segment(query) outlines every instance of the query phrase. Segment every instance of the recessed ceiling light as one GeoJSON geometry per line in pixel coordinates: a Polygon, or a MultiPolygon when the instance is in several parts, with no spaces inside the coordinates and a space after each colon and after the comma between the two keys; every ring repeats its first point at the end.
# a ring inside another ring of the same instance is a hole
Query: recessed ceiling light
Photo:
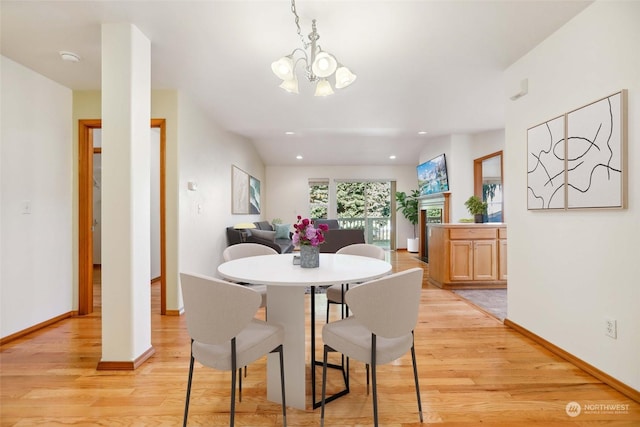
{"type": "Polygon", "coordinates": [[[396,159],[396,156],[395,155],[391,155],[390,154],[389,159],[396,159]]]}
{"type": "Polygon", "coordinates": [[[296,159],[300,160],[303,159],[303,156],[301,155],[298,155],[297,154],[296,159]]]}
{"type": "Polygon", "coordinates": [[[285,135],[293,135],[296,133],[292,131],[287,131],[286,130],[285,135]]]}
{"type": "Polygon", "coordinates": [[[72,52],[64,51],[59,51],[59,54],[62,60],[70,62],[79,62],[80,60],[80,56],[72,52]]]}
{"type": "Polygon", "coordinates": [[[429,132],[425,131],[419,131],[418,134],[421,135],[425,135],[429,132]]]}

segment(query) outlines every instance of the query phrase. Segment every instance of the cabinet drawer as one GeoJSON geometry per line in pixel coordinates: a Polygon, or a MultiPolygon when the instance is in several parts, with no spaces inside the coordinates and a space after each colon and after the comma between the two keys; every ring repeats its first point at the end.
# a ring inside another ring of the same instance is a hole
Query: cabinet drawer
{"type": "Polygon", "coordinates": [[[497,239],[497,228],[473,228],[457,229],[453,228],[449,230],[449,238],[452,240],[463,240],[486,239],[497,239]]]}
{"type": "Polygon", "coordinates": [[[498,229],[499,238],[502,239],[506,239],[507,237],[507,229],[505,228],[502,228],[498,229]]]}

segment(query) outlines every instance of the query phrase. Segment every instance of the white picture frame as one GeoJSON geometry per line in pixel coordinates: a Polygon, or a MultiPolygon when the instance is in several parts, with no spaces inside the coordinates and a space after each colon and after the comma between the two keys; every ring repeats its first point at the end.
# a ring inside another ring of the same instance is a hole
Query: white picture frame
{"type": "Polygon", "coordinates": [[[567,113],[567,209],[602,208],[622,208],[626,206],[626,91],[621,91],[567,113]]]}
{"type": "Polygon", "coordinates": [[[232,164],[232,214],[249,214],[249,174],[232,164]]]}

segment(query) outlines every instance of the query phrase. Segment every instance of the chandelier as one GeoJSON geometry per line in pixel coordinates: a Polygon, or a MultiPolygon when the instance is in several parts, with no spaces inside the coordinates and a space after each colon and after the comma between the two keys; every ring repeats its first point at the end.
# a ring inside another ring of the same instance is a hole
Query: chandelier
{"type": "Polygon", "coordinates": [[[309,82],[317,82],[315,96],[326,96],[334,93],[328,78],[335,76],[335,88],[339,89],[349,86],[358,77],[336,60],[335,56],[323,50],[317,43],[320,37],[317,31],[315,18],[312,22],[312,31],[308,36],[309,42],[304,39],[299,23],[299,17],[296,10],[295,0],[291,1],[291,10],[294,16],[298,34],[304,47],[295,49],[289,54],[272,63],[271,68],[275,75],[282,79],[281,88],[292,93],[298,93],[298,82],[295,72],[296,66],[300,63],[304,64],[304,73],[309,82]]]}

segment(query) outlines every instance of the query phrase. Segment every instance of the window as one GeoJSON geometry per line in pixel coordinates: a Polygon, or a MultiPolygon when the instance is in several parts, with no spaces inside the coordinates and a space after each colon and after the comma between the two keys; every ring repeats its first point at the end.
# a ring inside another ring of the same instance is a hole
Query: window
{"type": "Polygon", "coordinates": [[[314,180],[309,180],[309,206],[310,218],[326,219],[328,218],[329,202],[329,179],[316,179],[314,180]]]}

